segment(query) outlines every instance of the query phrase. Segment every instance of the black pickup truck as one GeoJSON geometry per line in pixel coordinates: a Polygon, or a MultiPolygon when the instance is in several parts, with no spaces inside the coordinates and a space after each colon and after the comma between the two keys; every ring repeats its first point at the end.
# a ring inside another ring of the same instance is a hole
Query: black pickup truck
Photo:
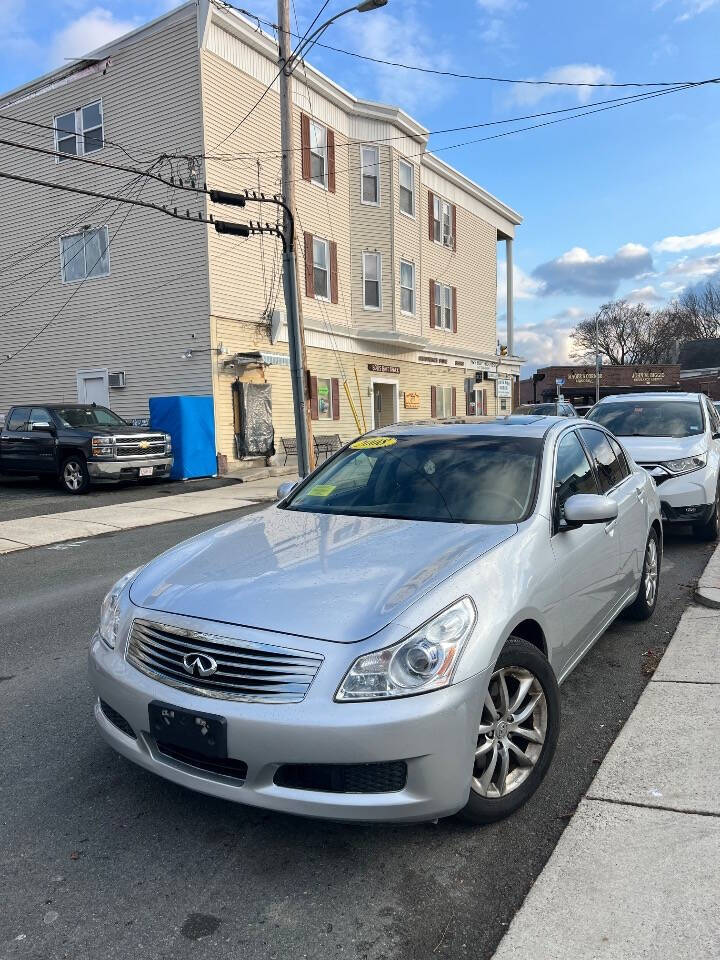
{"type": "Polygon", "coordinates": [[[55,476],[67,492],[74,494],[86,493],[91,482],[111,482],[144,478],[167,478],[173,464],[171,438],[167,434],[133,426],[107,408],[96,404],[24,403],[12,407],[7,411],[0,435],[0,473],[55,476]]]}

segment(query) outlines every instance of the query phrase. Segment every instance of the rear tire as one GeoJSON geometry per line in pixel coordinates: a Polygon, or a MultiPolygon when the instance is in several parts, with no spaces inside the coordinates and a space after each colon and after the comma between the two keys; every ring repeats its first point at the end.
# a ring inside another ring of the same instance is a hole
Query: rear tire
{"type": "Polygon", "coordinates": [[[661,560],[660,556],[659,539],[656,529],[652,528],[647,542],[641,579],[638,595],[634,602],[627,610],[627,616],[633,620],[642,621],[649,619],[654,613],[659,592],[661,560]]]}
{"type": "Polygon", "coordinates": [[[61,466],[59,481],[62,487],[67,493],[75,495],[85,494],[88,490],[90,485],[90,479],[85,458],[80,454],[71,454],[65,458],[61,466]]]}
{"type": "Polygon", "coordinates": [[[713,514],[709,521],[703,524],[694,525],[693,532],[696,539],[706,542],[713,542],[717,540],[720,534],[720,491],[719,489],[715,502],[713,514]]]}
{"type": "Polygon", "coordinates": [[[485,824],[505,818],[519,809],[538,788],[548,770],[556,749],[560,725],[560,698],[556,676],[546,657],[533,645],[521,638],[511,636],[500,654],[491,678],[479,726],[478,739],[469,799],[459,816],[466,821],[476,824],[485,824]]]}

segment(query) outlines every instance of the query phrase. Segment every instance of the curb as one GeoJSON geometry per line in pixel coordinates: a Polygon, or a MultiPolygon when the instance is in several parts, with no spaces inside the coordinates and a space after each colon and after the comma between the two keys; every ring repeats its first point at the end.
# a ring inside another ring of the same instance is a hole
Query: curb
{"type": "Polygon", "coordinates": [[[694,598],[697,603],[713,609],[720,609],[720,546],[715,550],[698,582],[697,587],[694,592],[694,598]]]}

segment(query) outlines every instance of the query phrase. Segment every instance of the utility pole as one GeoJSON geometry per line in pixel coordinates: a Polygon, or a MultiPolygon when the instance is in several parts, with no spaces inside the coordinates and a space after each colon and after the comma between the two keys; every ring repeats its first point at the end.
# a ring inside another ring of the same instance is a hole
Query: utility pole
{"type": "Polygon", "coordinates": [[[289,0],[278,0],[278,61],[281,117],[282,181],[281,191],[288,209],[284,210],[283,229],[285,240],[283,258],[283,282],[288,334],[299,476],[305,477],[314,467],[311,412],[307,394],[307,360],[301,302],[297,281],[297,259],[294,238],[294,218],[296,209],[293,135],[292,71],[285,68],[292,55],[291,44],[289,0]]]}

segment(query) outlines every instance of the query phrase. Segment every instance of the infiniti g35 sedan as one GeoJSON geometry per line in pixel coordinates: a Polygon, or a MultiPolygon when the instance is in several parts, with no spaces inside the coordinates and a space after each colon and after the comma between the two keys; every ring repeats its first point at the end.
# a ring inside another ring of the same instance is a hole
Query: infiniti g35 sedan
{"type": "Polygon", "coordinates": [[[440,422],[394,425],[353,441],[270,507],[194,537],[120,579],[105,598],[89,658],[98,728],[112,748],[146,769],[185,787],[230,800],[279,811],[349,821],[422,821],[459,813],[474,823],[490,822],[512,813],[538,788],[552,760],[560,725],[558,686],[622,610],[644,620],[656,607],[662,551],[660,506],[655,485],[605,429],[578,419],[519,417],[491,423],[440,422]]]}

